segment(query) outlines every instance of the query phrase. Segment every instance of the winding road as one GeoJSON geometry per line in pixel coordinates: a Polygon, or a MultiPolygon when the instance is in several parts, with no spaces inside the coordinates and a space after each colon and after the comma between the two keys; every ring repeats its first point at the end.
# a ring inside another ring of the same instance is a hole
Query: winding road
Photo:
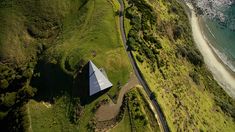
{"type": "Polygon", "coordinates": [[[151,101],[152,104],[156,110],[156,111],[158,115],[158,119],[161,126],[164,132],[168,132],[170,131],[166,121],[163,113],[156,99],[151,97],[152,93],[144,78],[141,73],[137,67],[137,65],[130,51],[128,51],[128,45],[125,43],[127,42],[126,35],[124,27],[124,16],[123,18],[124,10],[124,5],[123,0],[118,0],[120,4],[119,20],[120,28],[122,39],[123,42],[127,53],[130,61],[132,65],[132,66],[137,78],[142,86],[149,97],[151,101]]]}

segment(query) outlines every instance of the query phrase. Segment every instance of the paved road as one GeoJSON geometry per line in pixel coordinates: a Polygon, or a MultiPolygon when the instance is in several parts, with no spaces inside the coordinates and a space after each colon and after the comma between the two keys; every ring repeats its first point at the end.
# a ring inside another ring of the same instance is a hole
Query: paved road
{"type": "Polygon", "coordinates": [[[126,43],[127,42],[126,35],[124,27],[124,16],[123,18],[124,11],[124,7],[123,0],[118,0],[120,4],[121,7],[120,8],[119,19],[121,34],[123,42],[125,46],[126,50],[127,53],[133,68],[136,75],[140,83],[143,87],[147,94],[151,100],[152,105],[153,105],[157,112],[158,113],[159,121],[161,124],[164,131],[164,132],[168,132],[170,131],[169,129],[163,113],[156,99],[155,99],[151,97],[151,93],[152,93],[145,80],[142,76],[141,73],[137,67],[137,65],[132,55],[128,49],[128,47],[126,43]]]}

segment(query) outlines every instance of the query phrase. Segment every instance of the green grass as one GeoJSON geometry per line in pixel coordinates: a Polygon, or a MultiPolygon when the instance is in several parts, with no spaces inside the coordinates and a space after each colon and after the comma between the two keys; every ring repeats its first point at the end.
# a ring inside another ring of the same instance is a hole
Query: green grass
{"type": "MultiPolygon", "coordinates": [[[[179,55],[178,47],[183,46],[188,47],[188,52],[195,53],[196,49],[193,43],[192,39],[190,26],[186,16],[183,12],[183,9],[174,0],[170,3],[165,0],[159,1],[151,1],[151,5],[155,8],[154,11],[156,13],[157,23],[150,26],[146,32],[153,36],[157,37],[162,46],[162,49],[158,49],[158,54],[153,54],[155,57],[153,62],[147,55],[146,51],[151,53],[154,47],[152,43],[143,39],[143,35],[141,29],[137,34],[139,33],[138,37],[139,41],[142,45],[138,47],[136,51],[132,51],[134,57],[138,55],[144,58],[144,62],[140,62],[136,59],[137,64],[152,91],[156,93],[156,97],[163,111],[171,131],[232,131],[235,129],[234,116],[234,112],[235,104],[233,99],[231,99],[215,81],[205,65],[196,65],[192,59],[179,55]],[[179,38],[175,39],[173,32],[176,26],[179,25],[183,28],[183,32],[179,38]],[[171,11],[172,7],[177,8],[177,14],[171,11]],[[190,77],[190,73],[197,74],[197,78],[190,77]],[[150,50],[143,49],[143,45],[146,45],[150,50]],[[157,57],[162,64],[156,64],[157,57]],[[195,80],[200,81],[197,84],[195,80]]],[[[135,0],[127,0],[131,2],[135,0]]],[[[144,12],[137,12],[139,14],[144,12]]]]}
{"type": "Polygon", "coordinates": [[[121,122],[118,123],[118,125],[111,129],[111,132],[125,132],[123,131],[127,132],[131,132],[131,128],[130,119],[127,111],[126,110],[123,118],[121,121],[121,122]]]}
{"type": "Polygon", "coordinates": [[[68,71],[70,69],[66,69],[65,64],[67,61],[70,66],[72,70],[76,70],[76,66],[82,58],[87,61],[86,62],[90,59],[94,61],[95,64],[99,67],[103,67],[106,71],[109,78],[114,85],[114,88],[111,89],[110,92],[113,96],[117,91],[115,89],[117,82],[120,81],[124,85],[129,77],[129,73],[131,69],[128,59],[121,43],[120,37],[118,33],[117,23],[116,23],[111,3],[103,1],[96,1],[90,0],[87,4],[85,8],[87,9],[85,17],[85,22],[80,24],[72,30],[73,34],[69,34],[69,36],[62,37],[64,38],[70,37],[52,48],[49,49],[45,55],[50,60],[59,56],[61,57],[61,61],[59,62],[64,71],[68,71]],[[92,56],[92,52],[95,52],[96,56],[94,57],[92,56]]]}
{"type": "MultiPolygon", "coordinates": [[[[75,130],[88,131],[88,123],[93,119],[94,115],[93,109],[98,102],[103,99],[108,97],[106,93],[101,94],[91,98],[86,99],[86,103],[82,102],[84,113],[79,118],[78,124],[72,124],[69,120],[69,113],[71,109],[65,108],[60,106],[68,106],[72,105],[73,98],[77,98],[84,93],[77,93],[85,90],[85,87],[78,87],[77,72],[81,62],[87,62],[91,60],[100,68],[104,68],[113,86],[107,93],[113,97],[118,94],[119,90],[116,84],[121,83],[122,86],[126,84],[129,78],[130,73],[132,69],[128,58],[121,40],[117,16],[115,14],[119,6],[116,1],[98,0],[63,0],[59,1],[53,0],[49,1],[45,0],[23,0],[19,2],[15,0],[9,1],[4,0],[0,2],[0,13],[1,17],[0,24],[1,29],[0,34],[0,59],[8,62],[10,65],[4,64],[16,71],[11,65],[18,67],[24,71],[28,70],[34,71],[34,75],[19,83],[31,82],[29,84],[37,89],[37,95],[32,98],[36,101],[30,101],[29,103],[31,110],[30,114],[32,118],[32,129],[35,131],[39,130],[46,131],[54,130],[62,131],[66,129],[73,131],[75,130]],[[48,101],[52,102],[52,109],[46,109],[41,105],[40,101],[48,101]],[[33,107],[39,107],[39,111],[33,109],[33,107]],[[58,123],[52,124],[54,119],[58,123]]],[[[8,80],[10,84],[13,81],[8,80]]],[[[19,74],[22,74],[20,70],[19,74]]]]}
{"type": "Polygon", "coordinates": [[[93,109],[95,105],[100,101],[98,100],[106,99],[109,97],[107,96],[102,96],[98,98],[98,99],[87,105],[82,107],[83,109],[83,113],[81,117],[79,117],[78,122],[77,124],[73,124],[70,120],[70,113],[73,108],[70,96],[63,95],[65,96],[59,97],[57,98],[55,102],[50,106],[52,107],[46,107],[47,103],[47,101],[45,106],[42,102],[38,102],[34,100],[30,100],[27,106],[29,109],[28,115],[29,115],[31,119],[32,129],[34,131],[41,132],[48,131],[72,131],[70,132],[77,131],[91,131],[88,127],[88,125],[89,121],[93,119],[95,113],[94,113],[93,109]]]}
{"type": "MultiPolygon", "coordinates": [[[[57,42],[58,44],[49,48],[43,56],[45,61],[50,64],[51,63],[55,63],[61,67],[61,70],[68,74],[71,74],[71,72],[76,71],[77,65],[82,58],[86,63],[90,59],[99,67],[104,68],[109,78],[114,86],[110,89],[108,93],[112,96],[118,93],[117,83],[119,82],[123,85],[127,82],[130,72],[131,68],[127,56],[125,52],[118,33],[117,22],[116,24],[113,8],[110,2],[104,1],[99,1],[89,0],[80,10],[85,12],[80,12],[76,15],[71,17],[66,20],[64,25],[65,29],[61,37],[57,42]],[[95,52],[96,56],[94,58],[92,53],[95,52]],[[84,15],[81,20],[80,15],[84,15]],[[68,64],[69,68],[65,66],[68,64]],[[71,27],[74,30],[70,30],[71,27]]],[[[88,130],[87,124],[93,118],[94,114],[92,111],[93,108],[98,101],[103,98],[107,98],[106,94],[101,96],[101,97],[85,105],[83,116],[79,117],[79,130],[84,131],[88,130]]],[[[65,84],[69,84],[67,88],[68,90],[72,87],[77,91],[75,86],[68,87],[72,84],[72,82],[68,80],[67,82],[63,81],[61,82],[65,84]]],[[[58,87],[63,86],[63,89],[66,89],[65,85],[60,84],[58,87]]],[[[49,72],[43,71],[47,74],[51,74],[49,72]]],[[[55,82],[60,82],[57,78],[55,82]]]]}
{"type": "Polygon", "coordinates": [[[71,104],[67,101],[69,101],[68,97],[66,100],[66,96],[63,97],[57,100],[55,104],[52,104],[52,106],[48,108],[41,102],[37,102],[33,100],[29,101],[29,102],[27,105],[28,108],[29,106],[29,111],[28,113],[31,120],[32,131],[42,132],[57,131],[78,131],[79,129],[78,125],[71,124],[69,120],[68,114],[69,104],[71,104]]]}
{"type": "Polygon", "coordinates": [[[112,131],[121,132],[125,130],[126,131],[135,131],[139,132],[144,131],[150,132],[154,131],[155,132],[160,131],[159,128],[158,123],[153,112],[152,111],[147,101],[146,97],[143,92],[140,88],[135,88],[126,94],[125,97],[127,104],[124,116],[122,120],[115,127],[110,130],[112,131]]]}

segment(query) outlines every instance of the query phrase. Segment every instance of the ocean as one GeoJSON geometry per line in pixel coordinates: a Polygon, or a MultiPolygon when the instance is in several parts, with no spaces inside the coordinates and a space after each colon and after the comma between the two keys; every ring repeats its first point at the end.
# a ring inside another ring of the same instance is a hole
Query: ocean
{"type": "MultiPolygon", "coordinates": [[[[234,72],[235,72],[235,3],[230,3],[224,4],[226,3],[219,4],[214,6],[210,5],[211,10],[205,10],[204,14],[202,18],[202,26],[204,34],[206,38],[211,45],[217,55],[223,62],[226,65],[234,72]]],[[[206,6],[202,6],[202,8],[208,9],[208,7],[206,6]]],[[[222,1],[220,0],[213,0],[216,1],[222,1]]]]}

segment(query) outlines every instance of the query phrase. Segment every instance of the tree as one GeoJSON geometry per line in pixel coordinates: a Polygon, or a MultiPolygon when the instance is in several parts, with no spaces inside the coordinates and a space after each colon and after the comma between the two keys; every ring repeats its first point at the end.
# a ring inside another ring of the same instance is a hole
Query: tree
{"type": "Polygon", "coordinates": [[[138,53],[136,56],[136,59],[141,63],[143,63],[144,60],[143,59],[138,53]]]}
{"type": "Polygon", "coordinates": [[[8,81],[5,79],[4,79],[0,81],[0,88],[2,89],[6,89],[9,85],[8,81]]]}

